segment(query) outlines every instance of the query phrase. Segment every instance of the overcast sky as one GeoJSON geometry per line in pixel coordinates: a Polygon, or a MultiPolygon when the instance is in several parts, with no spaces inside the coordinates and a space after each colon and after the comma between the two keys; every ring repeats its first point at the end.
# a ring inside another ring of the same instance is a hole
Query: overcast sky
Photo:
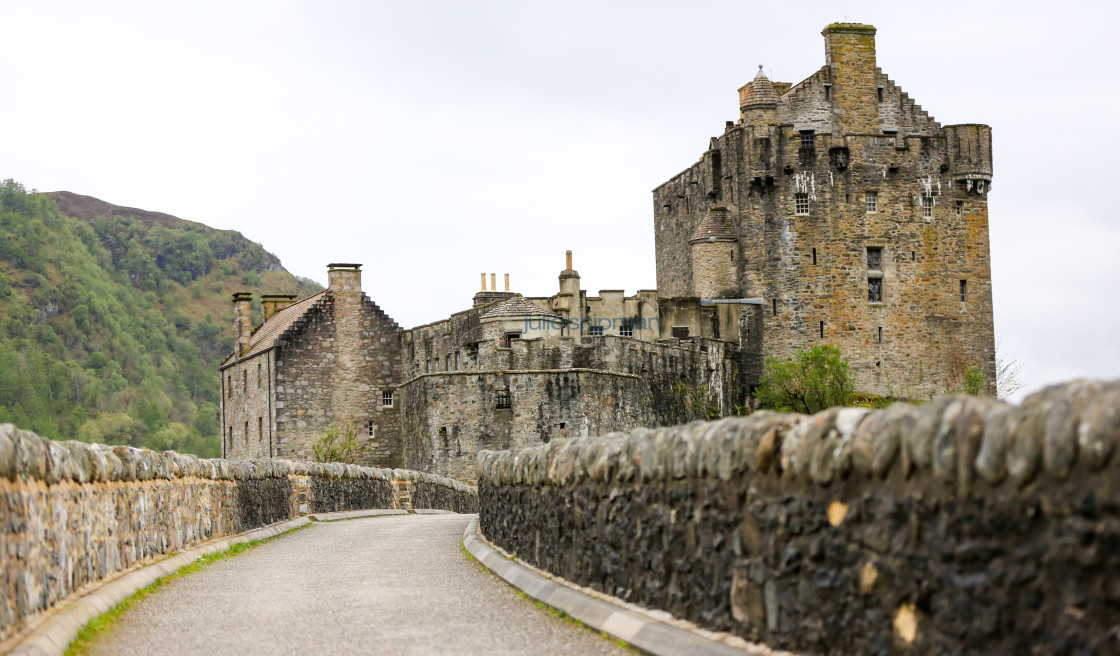
{"type": "Polygon", "coordinates": [[[67,190],[241,232],[279,256],[288,270],[324,282],[327,262],[363,262],[365,291],[405,327],[426,323],[467,307],[483,272],[510,273],[514,290],[529,295],[555,294],[564,249],[573,249],[585,290],[655,288],[651,189],[693,163],[738,111],[737,91],[763,64],[770,79],[797,83],[824,64],[822,27],[843,20],[876,25],[878,65],[942,124],[977,122],[993,125],[994,179],[989,199],[996,335],[1004,357],[1020,361],[1029,389],[1077,376],[1120,377],[1120,227],[1114,159],[1120,155],[1120,83],[1115,56],[1117,3],[989,3],[729,2],[200,2],[1,2],[0,18],[0,178],[12,177],[40,191],[67,190]]]}

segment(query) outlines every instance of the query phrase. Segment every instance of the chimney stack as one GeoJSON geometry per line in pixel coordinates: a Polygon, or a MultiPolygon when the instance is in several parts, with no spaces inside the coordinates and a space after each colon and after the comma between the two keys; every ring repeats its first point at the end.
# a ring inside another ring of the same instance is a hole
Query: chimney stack
{"type": "Polygon", "coordinates": [[[278,312],[292,304],[298,296],[290,294],[265,294],[261,296],[261,302],[264,313],[264,321],[267,321],[278,312]]]}
{"type": "Polygon", "coordinates": [[[332,263],[328,265],[328,288],[333,292],[361,292],[361,264],[347,263],[332,263]]]}
{"type": "Polygon", "coordinates": [[[235,306],[235,324],[237,332],[237,342],[236,353],[239,358],[248,350],[252,331],[250,312],[251,293],[247,292],[237,292],[232,295],[232,299],[235,306]]]}

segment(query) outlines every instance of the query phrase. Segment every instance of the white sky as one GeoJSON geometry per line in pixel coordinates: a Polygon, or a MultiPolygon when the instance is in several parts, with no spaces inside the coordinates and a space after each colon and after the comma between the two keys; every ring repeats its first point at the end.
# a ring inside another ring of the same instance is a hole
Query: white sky
{"type": "Polygon", "coordinates": [[[482,272],[511,273],[514,290],[531,295],[554,294],[565,248],[573,250],[586,290],[655,288],[651,189],[694,162],[738,110],[737,89],[763,65],[772,80],[798,82],[824,64],[822,27],[839,19],[876,25],[878,65],[942,124],[977,122],[993,125],[995,175],[989,200],[997,340],[1005,357],[1021,361],[1029,389],[1075,376],[1119,376],[1120,227],[1111,159],[1119,154],[1120,81],[1114,55],[1119,3],[1003,3],[797,2],[271,2],[1,2],[0,17],[0,174],[42,191],[65,190],[239,231],[277,254],[290,272],[324,281],[327,262],[362,262],[366,292],[405,327],[427,323],[469,306],[482,272]]]}

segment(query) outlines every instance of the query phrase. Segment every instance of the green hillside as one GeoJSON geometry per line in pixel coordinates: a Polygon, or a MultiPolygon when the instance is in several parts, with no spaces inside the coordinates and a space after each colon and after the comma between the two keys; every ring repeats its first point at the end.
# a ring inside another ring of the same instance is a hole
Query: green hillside
{"type": "Polygon", "coordinates": [[[67,192],[36,193],[9,179],[0,184],[0,419],[54,438],[171,449],[211,457],[219,454],[217,365],[233,348],[233,315],[230,294],[242,290],[306,295],[322,289],[316,282],[296,278],[283,269],[277,258],[235,231],[220,231],[168,215],[121,207],[67,192]]]}

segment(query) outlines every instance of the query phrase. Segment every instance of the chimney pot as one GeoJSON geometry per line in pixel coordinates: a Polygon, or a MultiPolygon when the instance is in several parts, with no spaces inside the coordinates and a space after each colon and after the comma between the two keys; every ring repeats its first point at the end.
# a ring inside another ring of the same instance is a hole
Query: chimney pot
{"type": "Polygon", "coordinates": [[[573,270],[573,264],[572,251],[567,249],[566,254],[566,270],[573,270]]]}
{"type": "Polygon", "coordinates": [[[510,291],[510,284],[509,275],[510,274],[506,273],[504,282],[505,287],[505,291],[508,292],[510,291]]]}
{"type": "Polygon", "coordinates": [[[496,274],[491,272],[490,277],[490,283],[491,291],[496,291],[496,274]]]}
{"type": "Polygon", "coordinates": [[[482,291],[486,291],[486,274],[482,272],[481,277],[481,289],[482,291]]]}

